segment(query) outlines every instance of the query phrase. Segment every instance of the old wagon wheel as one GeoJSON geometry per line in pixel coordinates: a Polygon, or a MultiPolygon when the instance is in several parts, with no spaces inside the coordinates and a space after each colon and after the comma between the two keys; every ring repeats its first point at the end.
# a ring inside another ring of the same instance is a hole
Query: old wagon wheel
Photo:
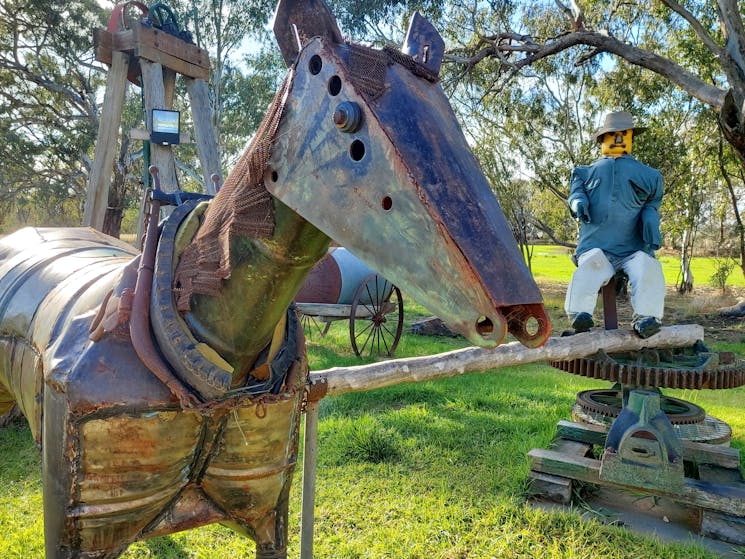
{"type": "Polygon", "coordinates": [[[331,325],[331,321],[321,319],[317,316],[304,314],[305,313],[299,312],[300,320],[305,338],[312,341],[315,335],[318,334],[320,338],[323,338],[329,330],[331,325]]]}
{"type": "Polygon", "coordinates": [[[383,355],[392,356],[400,339],[403,327],[403,302],[400,289],[381,276],[372,273],[362,281],[355,292],[350,314],[350,339],[355,354],[360,357],[365,353],[369,355],[383,355]]]}

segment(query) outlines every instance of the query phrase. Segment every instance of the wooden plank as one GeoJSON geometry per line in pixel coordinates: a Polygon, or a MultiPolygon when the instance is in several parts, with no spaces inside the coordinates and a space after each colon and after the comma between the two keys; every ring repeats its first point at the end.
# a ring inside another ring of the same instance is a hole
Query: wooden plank
{"type": "Polygon", "coordinates": [[[157,49],[149,45],[139,44],[134,51],[134,55],[141,59],[145,59],[171,69],[188,77],[200,79],[209,79],[209,68],[200,67],[180,59],[157,49]]]}
{"type": "Polygon", "coordinates": [[[600,479],[600,461],[589,458],[569,456],[550,450],[540,449],[533,449],[527,454],[531,459],[531,468],[536,471],[601,485],[668,497],[679,502],[738,516],[745,516],[745,488],[736,487],[686,478],[681,488],[675,492],[660,490],[654,490],[609,482],[600,479]]]}
{"type": "Polygon", "coordinates": [[[711,511],[703,511],[699,530],[702,535],[738,545],[745,545],[745,518],[720,513],[711,511]]]}
{"type": "MultiPolygon", "coordinates": [[[[165,89],[163,78],[162,65],[144,60],[140,60],[145,104],[147,129],[152,132],[152,108],[165,109],[165,89]]],[[[151,163],[159,168],[160,186],[162,190],[169,193],[178,190],[175,161],[172,147],[150,143],[151,163]]],[[[164,207],[161,211],[161,215],[168,216],[173,209],[169,207],[164,207]]],[[[144,205],[141,205],[138,224],[144,223],[144,215],[142,215],[144,205]]],[[[138,239],[140,234],[145,232],[138,230],[138,239]]]]}
{"type": "Polygon", "coordinates": [[[685,460],[689,460],[698,464],[700,469],[706,465],[719,466],[723,468],[734,469],[739,472],[740,464],[740,450],[735,448],[683,440],[683,454],[685,460]]]}
{"type": "Polygon", "coordinates": [[[604,447],[607,434],[607,427],[590,424],[560,420],[557,425],[557,436],[565,439],[592,444],[604,447]]]}
{"type": "Polygon", "coordinates": [[[532,471],[528,473],[530,478],[528,490],[531,496],[539,497],[566,505],[570,504],[572,500],[573,490],[573,481],[563,477],[546,474],[539,472],[532,471]]]}
{"type": "Polygon", "coordinates": [[[129,55],[116,51],[112,53],[112,62],[107,78],[107,82],[94,152],[94,158],[89,177],[83,220],[83,224],[102,231],[107,207],[114,159],[118,148],[118,138],[126,86],[129,63],[129,55]]]}
{"type": "Polygon", "coordinates": [[[113,38],[111,33],[104,29],[93,29],[93,44],[95,57],[97,61],[110,65],[112,64],[112,56],[113,38]]]}
{"type": "MultiPolygon", "coordinates": [[[[340,319],[347,319],[351,317],[351,311],[352,305],[344,304],[301,303],[296,303],[297,310],[308,316],[313,316],[326,317],[340,319]]],[[[355,315],[358,318],[365,319],[370,318],[371,314],[364,306],[358,306],[355,315]]]]}
{"type": "Polygon", "coordinates": [[[132,27],[132,48],[137,49],[144,46],[150,47],[162,53],[183,61],[191,66],[195,66],[209,71],[210,65],[209,53],[204,49],[202,49],[175,36],[160,30],[140,25],[132,27]]]}
{"type": "Polygon", "coordinates": [[[217,137],[213,121],[213,113],[210,102],[207,84],[204,80],[198,80],[187,78],[186,83],[187,92],[189,96],[198,154],[206,192],[212,195],[216,194],[216,188],[211,176],[216,175],[222,179],[223,175],[217,141],[217,137]]]}
{"type": "Polygon", "coordinates": [[[407,382],[417,382],[455,376],[471,372],[483,372],[502,367],[519,365],[551,359],[571,359],[590,355],[602,349],[608,352],[615,352],[641,349],[645,347],[666,348],[690,346],[705,335],[700,325],[677,325],[663,327],[659,333],[647,339],[642,339],[629,330],[595,331],[564,337],[552,337],[540,348],[527,348],[518,342],[505,344],[493,349],[476,348],[472,347],[429,356],[391,360],[365,365],[327,369],[310,373],[310,383],[326,382],[328,387],[327,395],[375,389],[407,382]]]}
{"type": "Polygon", "coordinates": [[[134,30],[130,29],[125,29],[112,33],[112,47],[116,50],[126,51],[130,53],[134,51],[136,45],[135,34],[134,30]]]}
{"type": "MultiPolygon", "coordinates": [[[[745,545],[745,518],[711,511],[703,511],[700,524],[700,532],[704,535],[739,545],[745,545]]],[[[736,469],[720,467],[711,465],[703,465],[698,467],[700,479],[711,482],[732,484],[736,486],[744,487],[742,472],[740,471],[738,462],[736,469]]]]}
{"type": "MultiPolygon", "coordinates": [[[[684,460],[701,464],[709,464],[721,466],[725,468],[739,468],[740,460],[740,453],[738,449],[686,440],[682,440],[684,460]]],[[[604,446],[607,432],[605,427],[561,420],[557,425],[557,436],[566,439],[604,446]]]]}
{"type": "Polygon", "coordinates": [[[573,456],[585,457],[590,455],[594,445],[560,438],[552,440],[551,450],[573,456]]]}

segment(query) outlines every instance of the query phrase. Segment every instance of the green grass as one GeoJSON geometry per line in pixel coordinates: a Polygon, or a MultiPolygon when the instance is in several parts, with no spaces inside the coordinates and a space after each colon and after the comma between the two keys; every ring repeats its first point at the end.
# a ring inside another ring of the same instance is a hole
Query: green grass
{"type": "MultiPolygon", "coordinates": [[[[571,277],[574,267],[570,260],[572,249],[555,245],[540,245],[535,247],[532,266],[533,274],[537,280],[552,281],[566,283],[571,277]]],[[[709,257],[694,257],[690,266],[697,285],[708,286],[709,281],[717,266],[716,259],[709,257]]],[[[657,254],[662,265],[667,285],[675,285],[679,276],[679,260],[676,254],[657,254]]],[[[736,287],[745,287],[745,276],[737,266],[727,279],[727,286],[736,287]]]]}
{"type": "MultiPolygon", "coordinates": [[[[323,399],[320,408],[316,515],[314,549],[316,559],[457,559],[522,558],[621,559],[630,558],[713,559],[717,556],[689,542],[669,544],[594,520],[580,520],[580,512],[548,512],[530,507],[525,501],[529,449],[549,446],[558,420],[567,419],[577,391],[608,386],[604,383],[562,373],[541,363],[323,399]]],[[[26,427],[13,426],[0,431],[4,459],[0,463],[0,494],[4,506],[0,508],[0,559],[31,559],[43,557],[40,458],[26,427]]],[[[132,545],[123,556],[128,559],[213,559],[253,557],[253,543],[222,526],[210,526],[132,545]]],[[[742,412],[745,387],[731,391],[669,392],[693,401],[733,426],[733,446],[745,449],[745,416],[742,412]]],[[[314,370],[361,363],[351,352],[346,322],[334,323],[324,340],[315,336],[308,343],[309,362],[314,370]]],[[[461,338],[432,338],[404,335],[396,357],[438,353],[467,345],[461,338]]],[[[559,283],[571,273],[570,261],[553,248],[537,247],[535,265],[545,279],[559,283]]],[[[299,557],[300,474],[298,470],[291,497],[289,557],[299,557]]],[[[407,300],[406,324],[430,313],[407,300]]],[[[728,348],[744,353],[742,344],[730,344],[728,348]]]]}

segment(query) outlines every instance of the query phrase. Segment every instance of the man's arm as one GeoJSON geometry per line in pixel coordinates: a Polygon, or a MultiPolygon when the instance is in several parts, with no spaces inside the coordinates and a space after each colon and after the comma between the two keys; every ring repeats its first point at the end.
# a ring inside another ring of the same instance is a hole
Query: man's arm
{"type": "Polygon", "coordinates": [[[663,186],[661,174],[656,170],[653,180],[653,188],[652,193],[642,208],[640,216],[643,242],[653,251],[658,250],[662,244],[662,240],[660,228],[660,224],[659,209],[661,205],[663,193],[663,186]]]}
{"type": "Polygon", "coordinates": [[[586,175],[586,167],[576,167],[572,172],[570,180],[570,192],[568,202],[571,214],[573,218],[581,220],[586,223],[590,223],[589,204],[589,200],[585,189],[586,175]]]}

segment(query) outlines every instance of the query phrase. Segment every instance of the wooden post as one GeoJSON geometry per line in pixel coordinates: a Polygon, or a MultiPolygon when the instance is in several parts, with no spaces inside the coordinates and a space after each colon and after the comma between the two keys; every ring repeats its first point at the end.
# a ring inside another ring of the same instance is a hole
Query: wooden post
{"type": "Polygon", "coordinates": [[[304,459],[302,484],[301,525],[300,548],[300,559],[313,559],[313,553],[315,491],[316,474],[319,402],[309,400],[306,405],[304,443],[304,459]]]}
{"type": "Polygon", "coordinates": [[[173,108],[175,94],[176,74],[175,70],[163,66],[164,101],[164,106],[161,108],[169,109],[173,108]]]}
{"type": "Polygon", "coordinates": [[[190,101],[194,126],[195,137],[205,188],[208,194],[216,195],[216,188],[212,178],[213,173],[222,178],[220,159],[214,125],[212,120],[213,114],[210,104],[208,88],[205,80],[186,78],[186,86],[190,101]]]}
{"type": "Polygon", "coordinates": [[[591,355],[602,349],[607,352],[638,350],[649,347],[662,348],[687,347],[704,338],[703,326],[698,325],[676,325],[662,328],[658,334],[644,340],[629,330],[596,330],[567,337],[552,337],[541,348],[529,349],[516,342],[508,343],[493,349],[487,349],[472,347],[430,356],[398,359],[365,365],[346,367],[338,367],[309,373],[309,383],[327,382],[327,395],[370,390],[408,382],[417,382],[455,376],[471,372],[482,372],[497,368],[524,364],[547,360],[567,360],[591,355]]]}
{"type": "Polygon", "coordinates": [[[89,178],[84,211],[83,224],[94,228],[102,231],[107,205],[114,158],[117,151],[117,143],[126,88],[127,74],[129,66],[129,57],[125,52],[113,51],[111,65],[108,75],[101,116],[98,130],[93,161],[89,178]]]}
{"type": "Polygon", "coordinates": [[[601,288],[603,308],[604,318],[604,326],[606,330],[613,330],[618,328],[618,324],[616,300],[616,280],[613,276],[606,285],[601,288]]]}
{"type": "MultiPolygon", "coordinates": [[[[152,109],[165,109],[165,86],[163,76],[162,64],[140,59],[146,115],[146,126],[148,131],[152,133],[152,109]]],[[[151,142],[151,164],[157,166],[159,171],[162,190],[169,192],[177,191],[177,183],[175,162],[171,146],[163,146],[151,142]]]]}

